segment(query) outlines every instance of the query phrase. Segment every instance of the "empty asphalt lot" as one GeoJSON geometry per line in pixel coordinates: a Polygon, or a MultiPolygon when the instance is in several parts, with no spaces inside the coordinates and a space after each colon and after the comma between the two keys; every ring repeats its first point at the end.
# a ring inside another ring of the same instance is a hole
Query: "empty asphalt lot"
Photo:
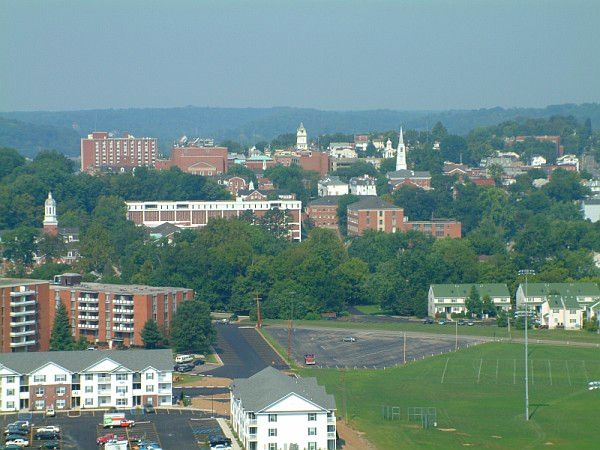
{"type": "MultiPolygon", "coordinates": [[[[292,335],[292,355],[295,361],[303,365],[305,354],[316,354],[316,365],[320,367],[353,367],[382,368],[404,363],[403,332],[372,330],[364,330],[356,331],[302,326],[293,328],[292,335]],[[343,337],[354,337],[357,342],[344,342],[343,337]]],[[[456,345],[455,336],[448,335],[406,332],[406,361],[408,362],[435,354],[445,353],[454,350],[456,345]]],[[[272,325],[264,329],[269,333],[280,343],[283,348],[287,348],[288,330],[285,326],[272,325]]],[[[473,336],[458,336],[458,347],[461,348],[488,341],[488,338],[473,336]]]]}

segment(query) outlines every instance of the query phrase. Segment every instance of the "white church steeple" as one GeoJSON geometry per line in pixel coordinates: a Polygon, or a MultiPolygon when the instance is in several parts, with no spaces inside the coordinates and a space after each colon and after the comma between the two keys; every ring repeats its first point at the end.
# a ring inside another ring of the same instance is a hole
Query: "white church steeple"
{"type": "Polygon", "coordinates": [[[303,123],[300,123],[300,125],[297,130],[297,136],[296,149],[299,150],[308,150],[307,133],[306,129],[304,127],[303,123]]]}
{"type": "Polygon", "coordinates": [[[43,224],[43,229],[46,234],[51,234],[56,235],[58,232],[58,225],[56,209],[56,202],[53,198],[51,192],[49,192],[48,197],[45,201],[45,212],[43,224]]]}
{"type": "Polygon", "coordinates": [[[399,140],[398,147],[396,155],[396,171],[401,170],[407,170],[406,153],[406,147],[404,143],[403,136],[403,131],[401,126],[399,136],[399,140]]]}

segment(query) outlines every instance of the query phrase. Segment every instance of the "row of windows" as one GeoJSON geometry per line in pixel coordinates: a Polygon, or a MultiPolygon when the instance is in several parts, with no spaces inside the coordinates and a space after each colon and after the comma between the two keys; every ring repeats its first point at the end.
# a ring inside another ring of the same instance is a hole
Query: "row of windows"
{"type": "MultiPolygon", "coordinates": [[[[271,437],[276,437],[277,435],[277,428],[269,428],[268,431],[268,436],[271,437]]],[[[317,434],[317,428],[315,427],[309,427],[308,430],[308,435],[311,436],[316,436],[317,434]]]]}
{"type": "MultiPolygon", "coordinates": [[[[315,442],[308,442],[308,450],[317,450],[317,443],[315,442]]],[[[278,444],[276,443],[269,443],[268,446],[268,450],[278,450],[278,444]]]]}

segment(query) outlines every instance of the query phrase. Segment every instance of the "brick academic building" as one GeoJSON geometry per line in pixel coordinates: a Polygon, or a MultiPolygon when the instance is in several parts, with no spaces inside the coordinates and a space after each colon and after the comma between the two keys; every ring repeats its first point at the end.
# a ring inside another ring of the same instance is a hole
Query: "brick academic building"
{"type": "Polygon", "coordinates": [[[81,171],[91,172],[105,169],[114,170],[129,169],[146,166],[151,167],[155,166],[158,148],[157,139],[148,137],[140,138],[136,138],[128,133],[124,133],[122,137],[113,137],[107,132],[93,132],[86,138],[81,138],[81,171]]]}
{"type": "Polygon", "coordinates": [[[77,274],[64,274],[55,277],[54,283],[42,280],[0,279],[0,297],[1,307],[0,324],[2,332],[0,336],[0,348],[2,352],[48,351],[57,305],[60,301],[66,306],[74,338],[85,336],[89,343],[104,343],[110,347],[121,344],[127,346],[133,345],[142,346],[141,331],[148,319],[152,319],[167,331],[179,304],[183,301],[193,299],[194,294],[192,289],[168,287],[155,287],[140,285],[118,285],[81,282],[81,276],[77,274]]]}
{"type": "Polygon", "coordinates": [[[228,147],[215,147],[188,145],[177,145],[172,148],[170,160],[158,160],[155,167],[160,170],[168,169],[172,167],[177,167],[184,172],[190,173],[195,175],[210,176],[214,176],[226,173],[228,169],[228,147]]]}

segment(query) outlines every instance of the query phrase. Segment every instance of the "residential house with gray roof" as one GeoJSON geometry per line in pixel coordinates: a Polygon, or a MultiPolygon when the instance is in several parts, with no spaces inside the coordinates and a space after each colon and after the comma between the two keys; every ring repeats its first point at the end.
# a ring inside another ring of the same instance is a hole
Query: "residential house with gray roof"
{"type": "Polygon", "coordinates": [[[449,317],[452,314],[459,314],[467,312],[466,301],[470,294],[474,285],[477,290],[481,299],[488,296],[497,309],[508,311],[511,305],[510,298],[510,294],[506,284],[498,283],[488,283],[486,284],[434,284],[430,285],[428,297],[428,315],[432,317],[444,313],[449,317]]]}
{"type": "Polygon", "coordinates": [[[330,450],[336,448],[336,431],[335,402],[334,397],[326,392],[323,386],[318,385],[316,378],[300,378],[289,376],[272,367],[268,367],[246,379],[234,379],[231,385],[231,419],[233,427],[245,449],[250,450],[306,450],[330,450]]]}

